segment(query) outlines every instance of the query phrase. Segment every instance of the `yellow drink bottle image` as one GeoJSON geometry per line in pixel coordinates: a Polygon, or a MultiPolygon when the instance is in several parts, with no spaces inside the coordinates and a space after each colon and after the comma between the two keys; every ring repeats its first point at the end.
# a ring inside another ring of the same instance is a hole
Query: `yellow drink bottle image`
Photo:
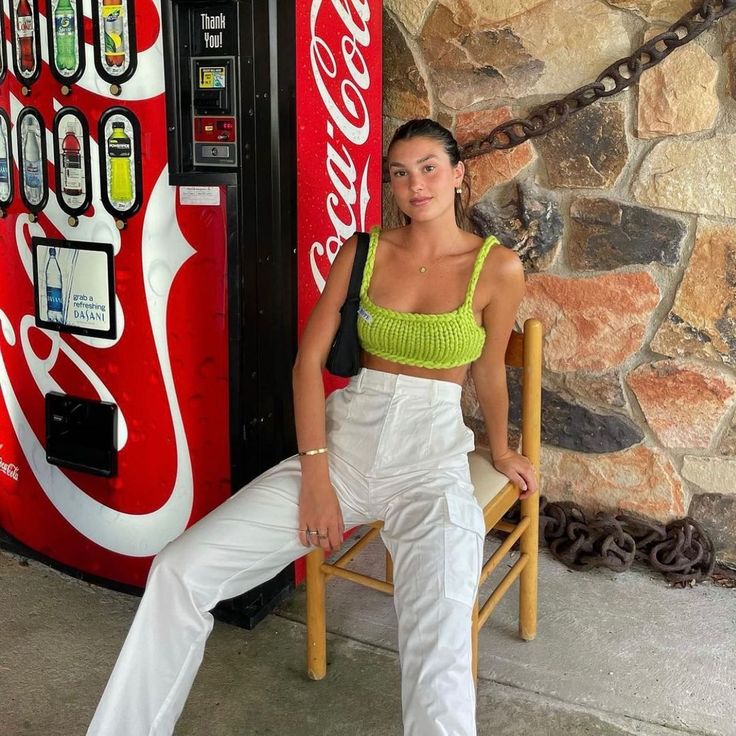
{"type": "Polygon", "coordinates": [[[114,205],[124,205],[133,201],[132,159],[132,151],[131,140],[125,132],[125,124],[121,122],[112,122],[112,131],[107,140],[107,147],[109,162],[109,187],[108,191],[110,202],[114,205]]]}

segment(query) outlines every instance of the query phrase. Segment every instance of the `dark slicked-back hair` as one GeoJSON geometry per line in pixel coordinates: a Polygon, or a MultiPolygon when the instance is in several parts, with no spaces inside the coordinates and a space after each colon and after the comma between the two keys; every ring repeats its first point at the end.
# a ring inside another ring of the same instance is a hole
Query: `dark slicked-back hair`
{"type": "MultiPolygon", "coordinates": [[[[401,125],[395,132],[388,147],[389,152],[396,142],[407,140],[418,137],[428,138],[439,142],[448,156],[450,163],[454,167],[462,160],[461,151],[456,139],[450,131],[439,123],[429,118],[420,118],[410,120],[401,125]]],[[[454,205],[456,222],[459,227],[467,228],[467,222],[462,194],[456,193],[454,205]]],[[[469,187],[464,177],[462,185],[469,195],[469,187]]],[[[409,222],[410,218],[401,213],[404,219],[409,222]]]]}

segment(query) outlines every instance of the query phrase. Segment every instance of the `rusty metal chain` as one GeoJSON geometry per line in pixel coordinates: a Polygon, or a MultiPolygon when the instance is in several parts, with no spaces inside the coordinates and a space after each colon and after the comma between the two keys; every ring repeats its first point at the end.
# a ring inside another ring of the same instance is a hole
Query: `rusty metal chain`
{"type": "Polygon", "coordinates": [[[657,64],[677,48],[688,43],[709,28],[718,20],[736,9],[736,0],[704,0],[700,6],[687,13],[664,32],[652,38],[629,56],[618,60],[603,71],[594,82],[579,88],[562,98],[537,107],[525,118],[513,119],[498,126],[482,139],[468,143],[462,149],[464,159],[474,158],[494,150],[510,149],[532,138],[545,134],[562,125],[570,115],[586,107],[599,99],[615,95],[638,81],[642,73],[657,64]]]}
{"type": "Polygon", "coordinates": [[[712,574],[715,564],[715,553],[712,540],[700,525],[690,517],[676,520],[664,525],[634,515],[622,513],[615,515],[601,511],[589,520],[581,507],[571,502],[549,502],[543,496],[540,500],[540,535],[548,543],[552,555],[572,569],[581,570],[593,567],[605,567],[615,572],[621,572],[630,568],[635,559],[647,562],[673,584],[699,582],[712,574]]]}

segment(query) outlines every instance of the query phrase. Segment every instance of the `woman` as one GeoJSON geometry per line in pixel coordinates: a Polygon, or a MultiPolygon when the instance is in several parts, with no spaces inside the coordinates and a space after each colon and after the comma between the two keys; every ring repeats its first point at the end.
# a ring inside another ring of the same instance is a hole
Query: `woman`
{"type": "Polygon", "coordinates": [[[365,365],[345,390],[334,392],[325,403],[321,372],[338,326],[356,247],[354,236],[343,245],[303,335],[293,372],[295,416],[299,452],[257,478],[167,546],[154,560],[144,596],[87,736],[161,736],[172,733],[200,663],[213,620],[208,612],[221,600],[236,596],[263,582],[314,545],[332,551],[341,545],[344,528],[383,519],[382,537],[394,560],[395,605],[398,614],[404,732],[412,736],[475,735],[475,695],[471,667],[471,613],[479,574],[484,531],[482,513],[473,496],[466,453],[473,448],[472,433],[463,424],[459,398],[469,366],[488,430],[494,465],[520,488],[522,497],[537,491],[531,462],[507,446],[508,399],[503,355],[525,285],[519,258],[491,237],[484,241],[460,228],[456,215],[465,171],[456,142],[448,130],[431,120],[413,120],[398,128],[387,153],[393,196],[409,224],[388,232],[373,229],[361,290],[358,325],[365,365]]]}

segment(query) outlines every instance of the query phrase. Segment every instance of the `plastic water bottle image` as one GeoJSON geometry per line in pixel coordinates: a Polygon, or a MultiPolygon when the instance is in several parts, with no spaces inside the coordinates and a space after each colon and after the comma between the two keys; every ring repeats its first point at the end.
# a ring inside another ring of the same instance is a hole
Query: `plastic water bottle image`
{"type": "Polygon", "coordinates": [[[32,205],[38,204],[42,201],[43,195],[43,185],[41,153],[38,136],[34,130],[28,127],[26,131],[23,148],[23,184],[25,196],[28,202],[32,205]]]}
{"type": "Polygon", "coordinates": [[[8,145],[6,136],[4,123],[0,123],[0,200],[5,202],[9,199],[11,190],[10,179],[11,174],[8,155],[8,145]]]}
{"type": "Polygon", "coordinates": [[[82,164],[81,144],[77,136],[74,124],[69,122],[61,147],[61,183],[62,193],[68,197],[73,198],[79,197],[84,193],[85,187],[82,164]]]}
{"type": "Polygon", "coordinates": [[[76,14],[69,0],[59,0],[54,13],[54,30],[55,62],[57,69],[61,72],[73,72],[77,66],[76,14]]]}
{"type": "Polygon", "coordinates": [[[58,262],[55,248],[50,248],[45,269],[46,291],[47,321],[61,323],[63,323],[62,273],[58,262]]]}
{"type": "Polygon", "coordinates": [[[131,166],[132,162],[132,150],[131,141],[125,131],[125,122],[112,122],[112,131],[107,140],[107,149],[109,161],[109,186],[108,191],[109,199],[113,206],[129,204],[133,199],[133,187],[131,166]]]}

